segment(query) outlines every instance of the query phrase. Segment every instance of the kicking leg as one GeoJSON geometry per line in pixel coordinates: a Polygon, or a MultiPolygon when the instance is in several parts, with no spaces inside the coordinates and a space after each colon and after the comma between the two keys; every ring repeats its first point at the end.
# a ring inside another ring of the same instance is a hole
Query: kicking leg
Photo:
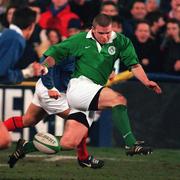
{"type": "Polygon", "coordinates": [[[123,96],[119,93],[116,92],[109,88],[103,88],[101,92],[100,93],[98,104],[98,108],[101,109],[112,107],[112,118],[115,125],[118,130],[122,135],[124,139],[126,146],[126,153],[127,155],[142,154],[149,154],[153,151],[152,150],[150,147],[146,147],[144,146],[142,141],[136,141],[131,129],[130,122],[127,110],[127,101],[124,96],[123,96]]]}

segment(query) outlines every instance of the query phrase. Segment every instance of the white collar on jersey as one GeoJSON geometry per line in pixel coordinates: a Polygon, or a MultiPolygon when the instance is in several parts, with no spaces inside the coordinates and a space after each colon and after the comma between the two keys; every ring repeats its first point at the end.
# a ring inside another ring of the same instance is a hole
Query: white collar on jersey
{"type": "MultiPolygon", "coordinates": [[[[93,36],[92,34],[92,30],[91,30],[87,33],[86,38],[92,38],[92,39],[96,41],[96,45],[97,45],[98,51],[100,54],[100,52],[102,48],[102,47],[98,41],[97,42],[96,40],[93,36]]],[[[115,32],[113,31],[112,30],[111,37],[107,43],[105,44],[112,43],[113,41],[117,36],[115,32]]]]}
{"type": "Polygon", "coordinates": [[[10,24],[9,29],[11,29],[15,31],[21,35],[22,37],[23,35],[23,33],[21,29],[17,26],[13,24],[10,24]]]}
{"type": "MultiPolygon", "coordinates": [[[[112,30],[111,37],[107,43],[112,43],[113,41],[117,36],[115,32],[113,31],[112,30]]],[[[97,40],[93,37],[92,32],[92,30],[91,30],[87,33],[86,38],[91,38],[95,40],[95,41],[97,40]]]]}

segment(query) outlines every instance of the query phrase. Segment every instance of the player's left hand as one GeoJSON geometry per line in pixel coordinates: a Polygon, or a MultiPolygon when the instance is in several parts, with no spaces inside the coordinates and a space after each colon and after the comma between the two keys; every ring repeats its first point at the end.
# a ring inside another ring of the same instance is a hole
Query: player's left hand
{"type": "Polygon", "coordinates": [[[152,81],[148,81],[146,84],[146,88],[147,87],[153,90],[155,93],[160,94],[162,93],[162,91],[158,84],[156,82],[152,81]]]}
{"type": "Polygon", "coordinates": [[[52,89],[50,90],[48,90],[48,94],[50,98],[58,99],[61,95],[58,90],[52,89]]]}
{"type": "Polygon", "coordinates": [[[108,79],[109,81],[113,81],[116,75],[115,71],[111,71],[113,72],[109,75],[108,79]]]}

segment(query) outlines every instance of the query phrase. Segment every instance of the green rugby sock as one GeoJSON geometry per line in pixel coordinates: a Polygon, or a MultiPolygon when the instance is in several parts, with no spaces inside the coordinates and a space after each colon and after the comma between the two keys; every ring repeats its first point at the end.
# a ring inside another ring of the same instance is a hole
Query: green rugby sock
{"type": "Polygon", "coordinates": [[[33,141],[30,141],[26,143],[24,147],[25,153],[26,154],[33,152],[40,151],[36,149],[33,143],[33,141]]]}
{"type": "Polygon", "coordinates": [[[131,130],[129,119],[127,111],[127,107],[123,105],[118,105],[112,108],[112,119],[114,123],[114,124],[118,130],[123,136],[123,138],[125,142],[126,145],[131,147],[132,146],[135,144],[136,140],[131,130]]]}

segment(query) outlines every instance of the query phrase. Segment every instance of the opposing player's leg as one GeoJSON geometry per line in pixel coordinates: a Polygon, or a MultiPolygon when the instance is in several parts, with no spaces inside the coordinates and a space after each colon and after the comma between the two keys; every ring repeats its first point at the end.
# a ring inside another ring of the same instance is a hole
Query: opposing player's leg
{"type": "MultiPolygon", "coordinates": [[[[89,155],[86,146],[86,141],[88,129],[89,128],[85,127],[88,126],[87,119],[83,119],[86,120],[86,126],[80,122],[75,120],[70,119],[66,121],[64,133],[60,141],[61,150],[64,150],[77,149],[78,158],[78,162],[80,166],[85,167],[95,168],[99,168],[103,167],[104,163],[104,162],[100,160],[96,160],[94,157],[89,155]]],[[[10,156],[8,163],[11,168],[16,164],[18,160],[24,158],[26,154],[33,152],[38,151],[35,147],[32,141],[26,142],[25,140],[21,139],[20,139],[17,144],[16,150],[10,156]]],[[[71,118],[80,119],[81,116],[77,115],[78,114],[73,115],[69,116],[71,118]]],[[[86,117],[83,113],[83,118],[87,118],[86,117]]],[[[84,120],[82,119],[79,121],[84,120]]]]}
{"type": "Polygon", "coordinates": [[[0,149],[4,149],[9,147],[11,143],[11,139],[10,135],[8,131],[2,122],[0,122],[0,149]]]}

